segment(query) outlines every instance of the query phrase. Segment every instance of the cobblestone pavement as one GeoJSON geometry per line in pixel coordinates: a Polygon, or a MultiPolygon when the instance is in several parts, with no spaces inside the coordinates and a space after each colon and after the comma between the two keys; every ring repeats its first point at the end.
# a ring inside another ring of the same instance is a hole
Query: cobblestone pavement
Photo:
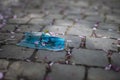
{"type": "Polygon", "coordinates": [[[0,72],[4,74],[2,79],[0,75],[0,80],[120,80],[120,57],[119,46],[117,46],[117,39],[120,38],[120,0],[13,0],[9,1],[5,0],[1,0],[0,4],[2,5],[0,12],[0,72]],[[67,54],[66,49],[62,51],[57,52],[45,50],[40,50],[22,47],[16,45],[19,41],[23,39],[24,35],[24,32],[41,32],[47,30],[56,33],[60,37],[65,38],[66,42],[66,48],[71,48],[71,54],[67,55],[71,57],[66,59],[67,54]],[[97,37],[90,37],[93,30],[93,27],[97,27],[96,33],[97,37]],[[105,69],[108,64],[111,64],[112,66],[110,70],[105,69]],[[82,40],[86,45],[85,47],[80,46],[82,40]],[[112,50],[113,55],[107,53],[108,50],[112,50]],[[83,41],[83,36],[86,36],[86,40],[83,41]]]}

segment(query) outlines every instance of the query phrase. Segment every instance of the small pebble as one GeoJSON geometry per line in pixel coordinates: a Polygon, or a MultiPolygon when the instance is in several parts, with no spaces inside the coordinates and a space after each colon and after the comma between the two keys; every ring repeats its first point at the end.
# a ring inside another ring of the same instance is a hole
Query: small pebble
{"type": "Polygon", "coordinates": [[[12,39],[16,37],[14,35],[10,37],[12,38],[12,39]]]}
{"type": "Polygon", "coordinates": [[[14,34],[16,33],[12,31],[9,33],[14,34]]]}
{"type": "Polygon", "coordinates": [[[13,18],[16,19],[17,17],[17,15],[14,15],[13,18]]]}
{"type": "Polygon", "coordinates": [[[26,60],[27,62],[31,62],[31,60],[27,59],[26,60]]]}

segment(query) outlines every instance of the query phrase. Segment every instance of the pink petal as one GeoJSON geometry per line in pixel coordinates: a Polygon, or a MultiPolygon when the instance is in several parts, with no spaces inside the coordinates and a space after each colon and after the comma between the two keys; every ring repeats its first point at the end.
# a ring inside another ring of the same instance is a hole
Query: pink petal
{"type": "Polygon", "coordinates": [[[0,73],[0,79],[4,78],[3,77],[3,73],[1,71],[0,73]]]}

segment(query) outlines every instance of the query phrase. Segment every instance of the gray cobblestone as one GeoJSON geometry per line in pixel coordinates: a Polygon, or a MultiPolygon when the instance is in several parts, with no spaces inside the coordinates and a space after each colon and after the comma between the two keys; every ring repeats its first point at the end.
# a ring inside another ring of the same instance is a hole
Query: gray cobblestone
{"type": "Polygon", "coordinates": [[[50,51],[52,52],[49,51],[39,50],[37,53],[36,57],[38,57],[37,61],[44,61],[42,62],[47,61],[47,62],[50,61],[54,61],[55,62],[60,61],[64,61],[65,53],[65,51],[60,52],[56,52],[50,51]]]}
{"type": "Polygon", "coordinates": [[[45,72],[45,65],[43,64],[34,63],[30,62],[31,63],[23,62],[14,62],[10,67],[8,71],[5,76],[5,79],[10,80],[19,80],[16,78],[21,77],[25,78],[23,77],[25,77],[30,80],[42,80],[44,76],[45,72]]]}
{"type": "Polygon", "coordinates": [[[35,32],[40,31],[40,30],[43,26],[39,24],[35,24],[33,25],[21,25],[23,26],[19,27],[20,31],[18,32],[32,32],[30,31],[35,32]]]}
{"type": "Polygon", "coordinates": [[[113,43],[117,40],[108,39],[94,38],[87,38],[86,43],[86,47],[89,49],[102,49],[106,50],[110,49],[115,50],[112,46],[112,42],[113,43]],[[103,42],[104,42],[104,43],[103,44],[103,42]]]}
{"type": "Polygon", "coordinates": [[[9,63],[10,62],[4,59],[1,59],[0,62],[0,71],[4,71],[3,72],[7,70],[7,67],[9,63]]]}
{"type": "Polygon", "coordinates": [[[65,32],[67,28],[67,27],[59,25],[55,25],[51,26],[46,26],[43,31],[45,30],[49,30],[51,32],[55,32],[53,33],[60,34],[65,33],[65,32]]]}
{"type": "Polygon", "coordinates": [[[120,60],[120,54],[116,53],[114,53],[111,58],[112,59],[112,63],[118,66],[120,66],[119,58],[120,60]]]}
{"type": "Polygon", "coordinates": [[[20,47],[13,45],[6,45],[2,46],[3,51],[0,52],[0,57],[3,58],[9,58],[7,59],[11,58],[20,59],[24,59],[28,58],[32,55],[33,51],[33,49],[28,49],[20,47]]]}
{"type": "Polygon", "coordinates": [[[120,66],[120,62],[119,61],[120,57],[118,53],[114,52],[111,58],[108,58],[105,51],[109,49],[111,49],[117,51],[116,42],[117,42],[116,38],[120,38],[120,33],[119,35],[120,29],[119,30],[120,22],[120,15],[119,17],[120,12],[119,7],[120,9],[120,1],[118,0],[49,0],[31,0],[33,1],[25,0],[1,0],[0,3],[1,6],[0,11],[0,19],[3,15],[6,16],[8,15],[10,17],[17,15],[16,19],[11,18],[7,19],[8,21],[6,26],[2,27],[2,19],[1,18],[0,20],[0,72],[4,72],[5,76],[4,80],[17,80],[18,77],[24,77],[28,79],[29,80],[44,80],[48,79],[55,80],[119,80],[119,72],[115,72],[114,70],[107,71],[103,68],[110,63],[109,59],[111,59],[111,63],[119,67],[120,66]],[[55,36],[64,38],[66,41],[66,48],[69,44],[70,47],[74,47],[71,54],[72,56],[70,64],[65,63],[65,58],[66,52],[65,50],[57,52],[45,50],[39,50],[26,48],[18,46],[15,45],[22,39],[25,32],[34,32],[41,31],[39,32],[46,31],[54,32],[59,34],[55,36]],[[86,36],[86,47],[87,48],[83,49],[79,47],[81,40],[80,36],[86,36]],[[91,33],[92,33],[92,29],[98,21],[99,25],[96,31],[96,33],[98,37],[96,38],[90,37],[91,33]],[[48,61],[52,61],[56,63],[52,66],[47,63],[48,61]],[[15,25],[18,25],[18,29],[15,28],[15,25]],[[47,71],[51,68],[51,72],[47,71]],[[11,9],[11,11],[10,12],[7,10],[11,9]],[[46,63],[45,61],[46,58],[46,63]],[[48,66],[47,68],[45,67],[48,66]]]}
{"type": "Polygon", "coordinates": [[[78,80],[82,80],[84,78],[84,74],[85,70],[84,67],[80,67],[65,65],[56,64],[54,65],[53,66],[52,71],[49,76],[51,79],[56,80],[62,80],[60,79],[65,80],[75,80],[73,79],[78,80]]]}
{"type": "Polygon", "coordinates": [[[19,18],[13,19],[9,19],[8,23],[16,23],[17,24],[18,23],[23,24],[27,23],[30,19],[30,18],[25,17],[23,18],[19,18]]]}
{"type": "Polygon", "coordinates": [[[89,70],[88,80],[107,80],[105,79],[113,80],[114,79],[119,80],[120,79],[119,75],[120,77],[119,73],[111,71],[106,71],[102,69],[95,69],[93,68],[89,70]]]}
{"type": "Polygon", "coordinates": [[[82,64],[96,66],[106,66],[104,65],[108,64],[107,59],[105,52],[101,51],[100,51],[95,50],[97,51],[93,50],[77,49],[73,49],[73,53],[72,51],[73,55],[72,53],[73,57],[73,61],[78,64],[82,64]]]}

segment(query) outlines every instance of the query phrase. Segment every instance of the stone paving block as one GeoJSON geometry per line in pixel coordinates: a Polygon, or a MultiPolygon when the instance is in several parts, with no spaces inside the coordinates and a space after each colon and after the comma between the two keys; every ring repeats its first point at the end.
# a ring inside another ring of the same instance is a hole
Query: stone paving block
{"type": "MultiPolygon", "coordinates": [[[[84,23],[84,21],[80,22],[78,22],[71,28],[67,31],[67,34],[80,35],[90,36],[92,32],[92,27],[93,27],[95,23],[86,23],[88,22],[84,23]],[[76,32],[75,33],[75,31],[76,31],[76,32]]],[[[120,37],[119,33],[118,33],[115,31],[116,27],[112,30],[112,28],[108,28],[107,30],[102,27],[99,27],[96,31],[97,36],[100,37],[111,37],[116,38],[120,37]]],[[[107,27],[106,26],[106,28],[107,28],[107,27]]]]}
{"type": "Polygon", "coordinates": [[[107,71],[103,69],[94,68],[90,68],[88,72],[88,80],[120,80],[120,76],[119,72],[109,71],[107,71]]]}
{"type": "Polygon", "coordinates": [[[112,63],[118,66],[120,66],[120,60],[119,62],[120,58],[120,54],[116,53],[114,53],[111,58],[112,59],[112,63]]]}
{"type": "Polygon", "coordinates": [[[32,32],[30,31],[34,32],[37,32],[41,30],[43,26],[39,24],[35,24],[33,25],[21,25],[23,26],[19,27],[20,31],[18,32],[32,32]]]}
{"type": "Polygon", "coordinates": [[[116,8],[112,9],[115,14],[119,14],[120,13],[119,8],[116,8]]]}
{"type": "Polygon", "coordinates": [[[60,61],[64,61],[64,59],[66,52],[65,51],[61,51],[57,52],[53,51],[41,50],[39,50],[36,55],[38,57],[38,61],[44,61],[42,60],[50,61],[54,61],[55,62],[60,61]]]}
{"type": "Polygon", "coordinates": [[[25,16],[27,18],[35,18],[33,19],[37,18],[35,19],[39,18],[43,18],[44,14],[42,13],[36,13],[38,12],[35,12],[39,10],[35,10],[35,11],[30,9],[28,12],[32,12],[25,16]]]}
{"type": "Polygon", "coordinates": [[[19,18],[13,19],[9,19],[8,23],[15,23],[18,24],[16,23],[23,24],[27,23],[30,19],[30,18],[25,17],[23,18],[19,18]]]}
{"type": "Polygon", "coordinates": [[[40,8],[41,4],[42,4],[42,0],[37,0],[33,1],[23,0],[25,1],[20,1],[21,5],[24,9],[33,9],[40,8]],[[31,5],[32,5],[32,6],[31,7],[31,5]]]}
{"type": "Polygon", "coordinates": [[[68,26],[72,26],[73,22],[69,20],[56,20],[56,21],[55,25],[68,26]]]}
{"type": "Polygon", "coordinates": [[[54,25],[52,26],[46,26],[43,31],[45,30],[49,30],[51,32],[55,32],[53,33],[60,34],[65,33],[65,32],[67,28],[68,27],[60,26],[62,25],[58,26],[60,25],[54,25]]]}
{"type": "Polygon", "coordinates": [[[67,14],[69,15],[65,16],[65,19],[71,20],[82,19],[83,17],[83,15],[77,14],[67,14]]]}
{"type": "Polygon", "coordinates": [[[6,31],[13,31],[15,29],[15,25],[9,25],[11,24],[7,25],[2,28],[1,27],[1,31],[5,32],[6,31]]]}
{"type": "Polygon", "coordinates": [[[117,31],[118,27],[118,25],[116,24],[104,23],[100,23],[99,28],[100,29],[107,30],[107,31],[111,29],[111,30],[116,31],[117,31]]]}
{"type": "Polygon", "coordinates": [[[95,22],[92,22],[84,20],[78,20],[76,24],[73,26],[78,27],[80,27],[78,28],[83,27],[92,28],[95,22]]]}
{"type": "Polygon", "coordinates": [[[16,44],[23,38],[23,34],[19,33],[15,33],[15,35],[12,35],[11,34],[11,39],[12,37],[13,36],[14,36],[16,37],[12,39],[15,39],[16,40],[11,41],[13,40],[10,41],[9,39],[7,42],[9,44],[16,44]]]}
{"type": "Polygon", "coordinates": [[[58,8],[58,7],[63,7],[69,4],[67,4],[65,5],[65,1],[61,0],[60,1],[52,0],[48,3],[47,0],[46,1],[44,1],[44,4],[43,7],[44,9],[48,9],[48,10],[54,9],[55,12],[57,9],[56,9],[56,6],[58,8]],[[57,4],[57,5],[56,4],[57,4]],[[54,8],[55,8],[55,9],[54,8]]]}
{"type": "Polygon", "coordinates": [[[93,22],[89,22],[82,20],[78,21],[73,27],[79,29],[79,30],[82,29],[86,29],[87,30],[88,29],[89,30],[93,27],[94,23],[93,22]]]}
{"type": "Polygon", "coordinates": [[[53,0],[53,2],[51,1],[49,3],[46,0],[45,3],[44,3],[43,8],[47,9],[46,8],[51,8],[51,6],[55,6],[55,3],[58,1],[53,0]],[[53,3],[54,2],[54,3],[53,3]]]}
{"type": "Polygon", "coordinates": [[[91,17],[95,16],[99,16],[100,18],[99,12],[94,9],[90,8],[86,9],[85,8],[84,13],[86,16],[87,14],[89,18],[90,15],[91,17]]]}
{"type": "Polygon", "coordinates": [[[0,33],[1,34],[0,39],[1,41],[5,41],[9,44],[10,43],[16,44],[20,41],[18,40],[21,40],[23,36],[23,34],[19,33],[13,33],[15,34],[7,33],[0,33]]]}
{"type": "Polygon", "coordinates": [[[64,11],[64,13],[66,16],[71,15],[76,15],[77,14],[78,16],[78,13],[80,17],[80,14],[84,9],[80,7],[74,6],[69,6],[69,8],[64,11]]]}
{"type": "MultiPolygon", "coordinates": [[[[119,0],[110,0],[110,3],[105,4],[110,7],[111,6],[117,9],[119,9],[119,0]],[[114,5],[113,6],[113,4],[114,4],[114,5]]],[[[106,2],[107,2],[107,1],[106,0],[106,2]]]]}
{"type": "Polygon", "coordinates": [[[81,40],[81,37],[80,36],[72,35],[57,35],[57,37],[60,37],[65,39],[66,41],[66,46],[69,45],[71,47],[78,48],[80,44],[81,40]]]}
{"type": "Polygon", "coordinates": [[[38,9],[40,8],[32,8],[30,9],[26,9],[24,13],[25,15],[25,17],[32,18],[34,18],[39,17],[37,18],[43,17],[44,14],[40,12],[42,11],[38,9]],[[27,14],[25,14],[25,13],[26,13],[27,14]]]}
{"type": "Polygon", "coordinates": [[[98,15],[94,15],[92,16],[88,16],[84,19],[86,20],[96,22],[96,21],[103,22],[104,18],[103,18],[98,15]]]}
{"type": "Polygon", "coordinates": [[[74,6],[84,7],[88,7],[88,1],[84,1],[80,0],[82,1],[78,1],[76,2],[71,0],[70,2],[69,0],[69,5],[74,6]]]}
{"type": "Polygon", "coordinates": [[[48,5],[44,5],[45,12],[46,10],[47,12],[48,13],[46,17],[49,18],[56,18],[57,19],[62,18],[63,15],[59,14],[59,13],[62,9],[63,7],[60,5],[55,5],[60,3],[55,3],[57,4],[54,3],[53,5],[49,5],[48,3],[48,5]],[[53,16],[54,15],[56,16],[53,16]]]}
{"type": "Polygon", "coordinates": [[[16,7],[19,3],[19,1],[17,0],[7,1],[1,0],[2,5],[5,7],[12,6],[12,5],[16,5],[16,7]]]}
{"type": "Polygon", "coordinates": [[[0,35],[0,39],[1,41],[6,39],[10,38],[10,37],[9,33],[0,33],[1,37],[0,35]]]}
{"type": "Polygon", "coordinates": [[[70,28],[67,32],[67,35],[76,35],[81,34],[82,35],[79,30],[73,27],[74,28],[70,28]]]}
{"type": "Polygon", "coordinates": [[[89,36],[91,32],[92,31],[88,28],[84,27],[75,28],[77,27],[74,27],[70,28],[67,32],[68,36],[69,34],[74,35],[85,36],[89,36]]]}
{"type": "Polygon", "coordinates": [[[67,65],[55,64],[54,66],[53,64],[52,71],[48,76],[53,80],[83,80],[85,72],[85,68],[83,67],[79,67],[75,66],[71,65],[73,66],[67,65]]]}
{"type": "MultiPolygon", "coordinates": [[[[73,27],[68,30],[67,34],[79,35],[90,36],[92,32],[92,27],[94,26],[95,22],[89,22],[84,20],[81,20],[77,21],[77,22],[73,27]]],[[[96,33],[96,34],[103,35],[98,33],[100,33],[101,30],[101,34],[103,31],[105,35],[106,34],[105,31],[106,30],[102,30],[98,29],[96,33]]],[[[107,32],[108,32],[108,31],[107,30],[107,32]]]]}
{"type": "Polygon", "coordinates": [[[109,14],[106,16],[107,20],[111,20],[117,22],[115,23],[120,23],[120,19],[119,14],[117,15],[118,14],[112,15],[114,14],[109,14]]]}
{"type": "Polygon", "coordinates": [[[0,61],[0,71],[6,70],[8,66],[9,62],[9,61],[2,59],[0,61]]]}
{"type": "Polygon", "coordinates": [[[57,13],[58,14],[53,13],[54,12],[56,11],[54,10],[50,11],[50,15],[49,13],[45,18],[56,19],[62,19],[63,17],[63,15],[61,15],[57,13]],[[53,14],[51,14],[52,12],[53,14]]]}
{"type": "Polygon", "coordinates": [[[35,18],[33,19],[28,23],[31,24],[36,24],[45,25],[50,24],[51,20],[47,19],[39,18],[35,18]]]}
{"type": "Polygon", "coordinates": [[[96,22],[92,22],[84,20],[78,20],[76,24],[73,26],[77,28],[82,28],[80,27],[88,29],[94,28],[93,27],[96,22]]]}
{"type": "Polygon", "coordinates": [[[66,44],[72,47],[78,48],[80,44],[81,40],[82,39],[78,36],[71,35],[67,35],[63,37],[66,39],[66,44]]]}
{"type": "Polygon", "coordinates": [[[23,47],[19,47],[14,45],[6,45],[2,46],[3,51],[0,52],[0,58],[6,58],[10,59],[8,58],[19,59],[24,59],[29,58],[32,54],[34,50],[32,49],[28,49],[23,47]]]}
{"type": "Polygon", "coordinates": [[[24,62],[20,61],[22,62],[18,61],[20,62],[15,62],[11,65],[10,66],[8,71],[5,76],[5,79],[8,80],[18,80],[17,78],[18,76],[21,77],[25,77],[29,79],[27,80],[43,80],[43,78],[45,74],[45,65],[43,64],[35,63],[29,62],[31,63],[24,62]]]}
{"type": "Polygon", "coordinates": [[[96,30],[96,34],[99,36],[109,37],[118,38],[120,37],[119,33],[116,32],[111,30],[110,28],[108,31],[104,30],[96,30]]]}
{"type": "Polygon", "coordinates": [[[108,64],[107,57],[106,58],[106,53],[102,51],[95,50],[81,49],[73,49],[72,56],[73,54],[73,61],[74,59],[75,63],[80,64],[92,65],[97,66],[106,66],[104,65],[108,64]]]}
{"type": "Polygon", "coordinates": [[[113,42],[114,44],[115,40],[102,38],[89,38],[89,36],[86,40],[86,47],[89,49],[99,49],[108,50],[109,49],[116,50],[112,45],[113,42]]]}

